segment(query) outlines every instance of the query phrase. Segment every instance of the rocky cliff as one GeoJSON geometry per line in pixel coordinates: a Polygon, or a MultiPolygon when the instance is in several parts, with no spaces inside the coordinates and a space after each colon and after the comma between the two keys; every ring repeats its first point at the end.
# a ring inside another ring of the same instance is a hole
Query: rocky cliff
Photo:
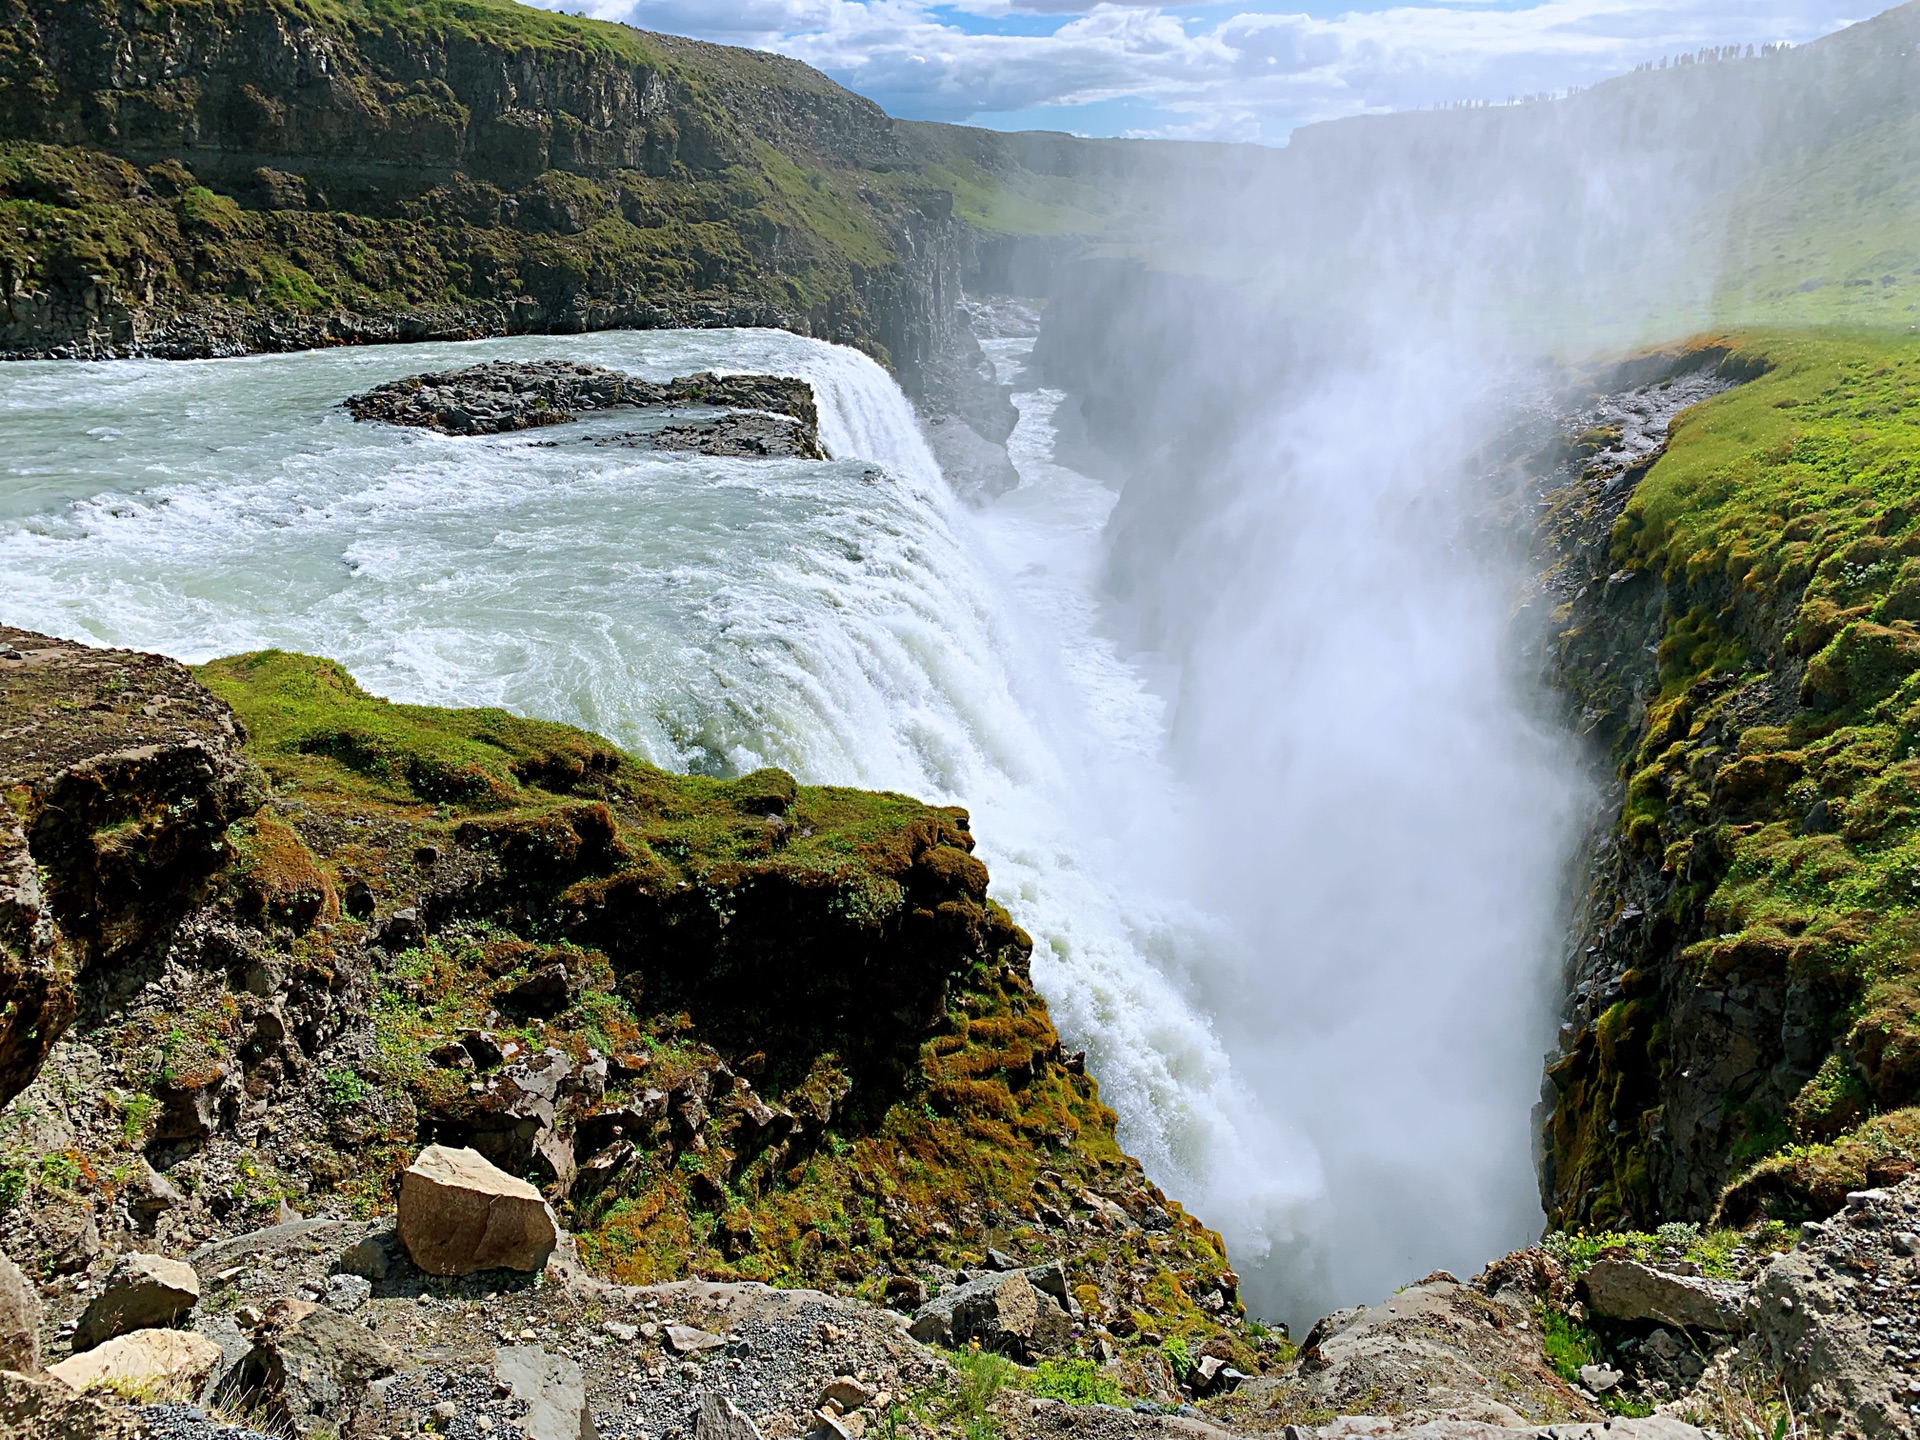
{"type": "MultiPolygon", "coordinates": [[[[14,355],[198,355],[361,341],[677,325],[770,324],[863,346],[891,361],[911,390],[940,389],[934,370],[957,344],[963,385],[968,339],[955,310],[972,232],[954,213],[954,184],[986,196],[997,184],[976,155],[959,153],[934,130],[920,137],[797,62],[486,0],[414,5],[253,0],[136,4],[105,0],[6,0],[0,19],[0,348],[14,355]]],[[[985,162],[1019,168],[997,148],[985,162]]]]}
{"type": "Polygon", "coordinates": [[[1920,352],[1904,337],[1755,335],[1701,342],[1634,362],[1612,392],[1572,411],[1548,499],[1545,566],[1555,611],[1550,672],[1617,782],[1576,933],[1569,1016],[1548,1075],[1544,1194],[1559,1225],[1818,1218],[1839,1209],[1848,1191],[1901,1179],[1919,1164],[1920,1004],[1911,934],[1915,659],[1916,493],[1910,420],[1920,402],[1920,352]]]}

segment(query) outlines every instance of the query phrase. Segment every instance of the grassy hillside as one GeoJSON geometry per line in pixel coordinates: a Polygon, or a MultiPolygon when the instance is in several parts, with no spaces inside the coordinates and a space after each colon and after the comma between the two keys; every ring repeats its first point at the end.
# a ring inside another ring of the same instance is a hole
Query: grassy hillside
{"type": "MultiPolygon", "coordinates": [[[[1920,323],[1920,118],[1911,116],[1868,127],[1825,149],[1798,151],[1735,191],[1707,223],[1719,233],[1717,311],[1723,321],[1736,324],[1760,322],[1908,326],[1920,323]]],[[[1703,246],[1711,264],[1713,240],[1703,246]]]]}

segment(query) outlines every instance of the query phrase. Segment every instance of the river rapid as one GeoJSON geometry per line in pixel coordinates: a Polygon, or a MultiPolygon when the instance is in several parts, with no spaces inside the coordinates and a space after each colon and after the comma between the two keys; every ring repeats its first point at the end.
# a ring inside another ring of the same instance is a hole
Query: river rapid
{"type": "MultiPolygon", "coordinates": [[[[1307,1242],[1295,1230],[1321,1191],[1314,1150],[1240,1082],[1214,1023],[1182,980],[1236,946],[1228,930],[1191,905],[1189,804],[1161,757],[1166,718],[1147,674],[1103,635],[1099,591],[1112,490],[1053,461],[1055,392],[1018,393],[1022,419],[1009,447],[1022,484],[979,508],[957,502],[922,439],[909,403],[882,369],[856,352],[772,331],[645,332],[353,349],[199,362],[25,363],[1,368],[0,615],[11,623],[93,642],[155,650],[190,661],[273,646],[336,658],[373,692],[416,703],[499,706],[596,730],[662,767],[727,775],[776,764],[806,781],[888,789],[969,807],[996,895],[1036,940],[1034,973],[1069,1044],[1085,1048],[1129,1149],[1168,1190],[1223,1232],[1243,1270],[1307,1242]],[[386,379],[486,360],[551,358],[593,362],[659,379],[703,369],[802,375],[816,387],[829,462],[730,459],[594,447],[589,439],[624,428],[618,413],[533,432],[475,439],[351,422],[339,402],[386,379]]],[[[1010,380],[1031,340],[988,342],[1010,380]]]]}

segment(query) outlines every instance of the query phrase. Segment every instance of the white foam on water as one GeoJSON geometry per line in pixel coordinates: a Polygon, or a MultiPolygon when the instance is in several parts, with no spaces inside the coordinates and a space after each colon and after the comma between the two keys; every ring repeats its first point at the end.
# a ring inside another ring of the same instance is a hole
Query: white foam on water
{"type": "Polygon", "coordinates": [[[977,514],[954,502],[897,386],[858,352],[767,331],[633,333],[337,351],[193,363],[27,364],[0,369],[0,409],[12,439],[0,503],[0,617],[29,628],[200,659],[275,645],[338,658],[373,692],[424,704],[494,704],[595,729],[667,768],[728,772],[779,764],[806,781],[891,789],[969,807],[997,896],[1036,939],[1035,974],[1071,1044],[1085,1046],[1129,1148],[1159,1181],[1254,1258],[1289,1238],[1287,1216],[1319,1188],[1313,1152],[1249,1099],[1187,981],[1231,940],[1189,906],[1183,796],[1160,762],[1160,704],[1099,630],[1095,580],[1112,492],[1050,460],[1052,394],[1027,394],[1011,450],[1024,483],[977,514]],[[602,363],[660,378],[702,368],[804,375],[816,388],[830,462],[719,460],[568,442],[620,428],[612,416],[561,429],[478,439],[352,423],[338,401],[385,379],[485,359],[555,357],[602,363]]]}

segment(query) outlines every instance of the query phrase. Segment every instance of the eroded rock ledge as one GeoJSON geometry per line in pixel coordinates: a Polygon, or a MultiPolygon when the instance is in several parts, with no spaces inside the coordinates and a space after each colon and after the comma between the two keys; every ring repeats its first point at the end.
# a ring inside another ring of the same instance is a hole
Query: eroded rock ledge
{"type": "Polygon", "coordinates": [[[344,402],[355,420],[426,428],[457,435],[495,434],[568,423],[591,411],[628,410],[671,412],[692,409],[695,415],[678,423],[612,437],[616,443],[731,456],[826,458],[819,441],[817,404],[810,384],[797,378],[703,372],[659,383],[596,365],[552,360],[528,362],[496,361],[452,371],[427,373],[389,382],[344,402]]]}

